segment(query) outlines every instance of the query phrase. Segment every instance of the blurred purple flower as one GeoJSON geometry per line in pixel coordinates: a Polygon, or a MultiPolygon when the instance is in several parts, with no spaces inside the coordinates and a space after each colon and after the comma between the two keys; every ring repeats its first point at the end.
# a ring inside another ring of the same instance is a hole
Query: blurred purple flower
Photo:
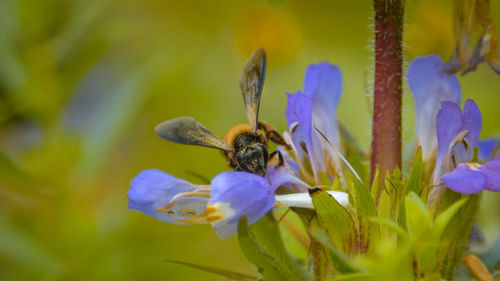
{"type": "Polygon", "coordinates": [[[339,161],[336,150],[340,150],[340,144],[337,119],[337,109],[342,90],[342,75],[339,68],[326,62],[322,62],[315,65],[310,65],[306,72],[303,92],[299,91],[294,94],[288,94],[288,102],[286,110],[286,114],[290,135],[285,134],[284,138],[288,138],[294,152],[299,165],[304,172],[309,163],[310,164],[315,183],[320,183],[321,173],[329,173],[332,177],[335,173],[335,167],[339,167],[339,161]]]}
{"type": "Polygon", "coordinates": [[[436,132],[428,128],[435,128],[436,122],[436,116],[442,101],[450,101],[460,105],[461,97],[461,90],[456,75],[448,75],[441,70],[445,65],[441,58],[437,55],[428,55],[430,56],[419,57],[414,59],[409,66],[407,75],[408,83],[414,98],[417,112],[416,123],[417,144],[421,146],[423,159],[425,161],[431,160],[436,150],[437,144],[436,132]]]}

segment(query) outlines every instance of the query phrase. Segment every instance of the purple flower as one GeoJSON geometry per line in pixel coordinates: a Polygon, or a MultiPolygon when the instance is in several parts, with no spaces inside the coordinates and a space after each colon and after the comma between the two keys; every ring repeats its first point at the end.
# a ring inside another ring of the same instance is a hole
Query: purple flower
{"type": "MultiPolygon", "coordinates": [[[[284,138],[288,138],[302,171],[306,172],[306,168],[310,165],[312,172],[312,182],[316,183],[320,183],[321,174],[326,172],[331,175],[335,175],[335,167],[339,167],[339,162],[336,150],[340,150],[340,143],[336,113],[342,90],[342,76],[339,68],[326,62],[322,62],[315,65],[310,65],[306,72],[303,92],[299,91],[294,94],[288,94],[288,102],[286,110],[286,114],[290,135],[285,134],[284,138]]],[[[305,175],[311,178],[311,173],[305,175]]]]}
{"type": "MultiPolygon", "coordinates": [[[[448,187],[456,192],[467,194],[478,193],[485,189],[492,191],[500,191],[500,158],[495,158],[483,164],[472,162],[474,148],[480,143],[478,140],[482,125],[482,120],[480,111],[475,102],[471,100],[466,100],[464,107],[463,113],[458,105],[452,102],[442,102],[442,106],[437,115],[436,120],[436,127],[438,142],[438,149],[435,168],[433,174],[434,182],[437,183],[443,182],[448,187]]],[[[491,154],[496,143],[483,145],[482,148],[485,152],[491,154]]]]}
{"type": "Polygon", "coordinates": [[[438,113],[436,119],[436,128],[438,147],[436,161],[433,176],[434,182],[437,184],[443,174],[456,168],[460,164],[472,161],[473,152],[474,148],[477,144],[482,125],[482,120],[480,111],[475,102],[469,99],[465,101],[464,112],[461,111],[460,106],[453,102],[446,101],[441,103],[441,108],[438,113]]]}
{"type": "Polygon", "coordinates": [[[431,159],[435,152],[437,144],[436,132],[428,128],[435,128],[436,116],[442,101],[451,101],[460,105],[461,95],[461,90],[456,75],[448,75],[441,70],[445,65],[441,58],[436,55],[428,55],[430,56],[419,57],[414,59],[409,66],[407,75],[408,83],[414,98],[417,112],[416,127],[417,143],[422,149],[423,160],[427,161],[431,159]]]}
{"type": "Polygon", "coordinates": [[[258,175],[246,172],[225,172],[221,173],[214,178],[211,183],[211,197],[209,210],[215,215],[218,216],[216,220],[212,222],[212,226],[220,238],[227,238],[236,232],[238,223],[241,217],[246,216],[249,224],[256,222],[268,212],[271,210],[275,203],[275,192],[278,187],[287,183],[302,183],[299,179],[287,174],[276,171],[268,171],[270,176],[271,184],[264,178],[258,175]]]}
{"type": "Polygon", "coordinates": [[[441,179],[447,186],[456,192],[467,194],[472,194],[481,192],[484,189],[491,191],[500,191],[500,158],[494,158],[482,165],[475,163],[465,163],[459,164],[455,170],[444,175],[441,179]]]}
{"type": "Polygon", "coordinates": [[[176,178],[160,170],[144,170],[137,175],[131,182],[130,188],[127,194],[129,201],[128,208],[137,210],[148,215],[169,223],[180,223],[191,222],[195,223],[200,216],[205,213],[210,194],[210,190],[208,186],[204,185],[194,185],[184,180],[176,178]]]}
{"type": "MultiPolygon", "coordinates": [[[[247,216],[249,224],[254,223],[266,214],[276,204],[275,191],[279,186],[284,185],[291,187],[297,191],[306,191],[309,186],[298,178],[293,171],[293,167],[285,165],[277,167],[272,161],[267,168],[270,181],[261,176],[246,172],[224,172],[218,175],[212,180],[211,185],[195,185],[167,174],[158,170],[145,170],[133,179],[127,196],[129,200],[128,208],[136,210],[166,222],[186,224],[203,223],[211,224],[220,238],[227,238],[236,232],[238,222],[242,216],[247,216]]],[[[300,202],[296,198],[290,203],[302,206],[308,203],[300,202]]],[[[302,200],[310,200],[308,193],[303,193],[302,200]]],[[[283,205],[288,201],[284,199],[280,201],[283,205]]],[[[341,198],[343,203],[346,199],[341,198]]]]}

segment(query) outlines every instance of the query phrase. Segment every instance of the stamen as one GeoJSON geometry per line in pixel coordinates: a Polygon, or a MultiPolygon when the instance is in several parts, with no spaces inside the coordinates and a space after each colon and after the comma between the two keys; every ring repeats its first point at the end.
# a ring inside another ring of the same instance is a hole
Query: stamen
{"type": "Polygon", "coordinates": [[[468,149],[470,143],[469,140],[464,137],[460,139],[460,141],[463,145],[465,149],[465,150],[469,150],[468,149]]]}
{"type": "Polygon", "coordinates": [[[222,217],[219,215],[215,215],[211,216],[209,216],[205,219],[209,222],[212,222],[220,219],[222,217]]]}
{"type": "Polygon", "coordinates": [[[208,223],[207,218],[206,216],[194,218],[184,219],[177,218],[173,217],[169,214],[171,219],[176,222],[184,224],[189,224],[204,223],[208,223]]]}
{"type": "Polygon", "coordinates": [[[198,192],[192,191],[194,192],[188,192],[180,193],[176,195],[172,198],[170,202],[172,203],[177,200],[184,197],[197,197],[210,198],[210,194],[205,192],[198,192]]]}
{"type": "MultiPolygon", "coordinates": [[[[445,159],[449,159],[453,162],[454,168],[457,166],[456,161],[453,154],[452,153],[453,147],[459,142],[463,144],[468,142],[469,141],[464,138],[468,134],[468,130],[464,130],[460,132],[452,139],[452,140],[448,148],[447,153],[445,157],[445,159]]],[[[447,162],[446,167],[448,172],[451,170],[450,164],[448,160],[446,160],[447,162]]],[[[467,150],[468,144],[464,145],[465,150],[467,150]]]]}
{"type": "Polygon", "coordinates": [[[301,172],[301,173],[308,183],[309,182],[314,182],[314,178],[305,166],[300,155],[298,150],[294,144],[291,135],[287,132],[283,132],[283,137],[287,143],[289,143],[290,146],[295,157],[296,160],[297,158],[297,163],[301,172]]]}
{"type": "Polygon", "coordinates": [[[156,212],[161,213],[165,213],[165,212],[170,214],[174,214],[175,212],[166,207],[164,207],[156,209],[156,212]]]}
{"type": "Polygon", "coordinates": [[[196,215],[198,213],[194,210],[190,209],[180,209],[179,208],[178,213],[188,213],[192,215],[196,215]]]}
{"type": "Polygon", "coordinates": [[[195,187],[196,187],[194,191],[210,191],[211,188],[210,185],[195,185],[195,187]]]}
{"type": "Polygon", "coordinates": [[[362,183],[363,183],[362,179],[360,177],[349,162],[348,161],[335,147],[326,137],[315,125],[314,128],[324,139],[331,147],[336,153],[337,155],[352,172],[357,179],[362,183]]]}
{"type": "MultiPolygon", "coordinates": [[[[453,168],[456,168],[457,166],[457,162],[454,154],[452,154],[451,157],[451,161],[453,165],[453,168]]],[[[450,170],[451,170],[449,166],[448,168],[450,170]]]]}
{"type": "Polygon", "coordinates": [[[308,151],[306,145],[304,141],[301,141],[299,144],[301,148],[302,148],[304,152],[308,154],[308,151]]]}
{"type": "Polygon", "coordinates": [[[197,197],[210,198],[210,194],[205,192],[186,192],[178,194],[177,195],[173,197],[169,203],[165,206],[161,208],[157,209],[157,212],[168,212],[169,209],[177,203],[180,198],[187,197],[197,197]]]}

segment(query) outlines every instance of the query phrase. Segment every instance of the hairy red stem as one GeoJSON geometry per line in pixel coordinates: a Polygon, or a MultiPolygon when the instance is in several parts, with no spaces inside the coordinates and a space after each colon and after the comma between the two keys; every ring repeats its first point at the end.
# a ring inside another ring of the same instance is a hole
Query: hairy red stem
{"type": "Polygon", "coordinates": [[[371,155],[371,177],[373,181],[377,165],[380,170],[381,177],[384,177],[387,172],[390,172],[396,168],[401,168],[401,119],[402,91],[402,73],[403,69],[402,42],[404,0],[374,0],[375,26],[375,76],[373,121],[371,155]]]}

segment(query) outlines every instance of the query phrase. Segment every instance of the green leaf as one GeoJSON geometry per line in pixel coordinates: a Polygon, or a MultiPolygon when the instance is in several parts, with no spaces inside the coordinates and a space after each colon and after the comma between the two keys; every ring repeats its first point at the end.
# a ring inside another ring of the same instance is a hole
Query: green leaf
{"type": "Polygon", "coordinates": [[[359,236],[360,244],[366,247],[370,244],[370,240],[375,240],[380,234],[379,228],[374,225],[369,223],[369,219],[376,216],[376,211],[375,204],[368,188],[368,187],[358,180],[354,180],[354,190],[355,192],[354,197],[355,204],[357,211],[359,226],[359,236]]]}
{"type": "Polygon", "coordinates": [[[431,222],[431,215],[425,204],[418,195],[413,192],[411,192],[406,196],[405,201],[407,228],[410,237],[417,239],[424,233],[427,231],[430,226],[431,222]]]}
{"type": "Polygon", "coordinates": [[[390,198],[389,213],[391,218],[397,221],[400,209],[400,203],[403,197],[401,195],[403,191],[402,174],[399,168],[394,169],[390,178],[388,188],[390,188],[389,196],[390,198]]]}
{"type": "Polygon", "coordinates": [[[341,206],[335,199],[322,189],[318,188],[308,190],[310,195],[318,217],[319,222],[323,229],[325,229],[329,236],[332,242],[338,249],[342,249],[343,253],[351,254],[354,249],[353,241],[356,241],[356,231],[353,219],[344,207],[341,206]]]}
{"type": "Polygon", "coordinates": [[[271,213],[270,213],[249,227],[247,223],[247,218],[241,218],[238,228],[238,238],[240,246],[247,259],[252,263],[257,266],[259,271],[265,279],[269,281],[288,280],[304,280],[298,264],[294,263],[288,254],[283,244],[277,223],[271,213]]]}
{"type": "MultiPolygon", "coordinates": [[[[462,257],[467,248],[467,242],[472,231],[473,223],[478,212],[481,193],[480,194],[468,195],[468,199],[465,203],[449,221],[444,230],[441,239],[446,241],[448,246],[442,250],[445,257],[443,261],[442,260],[441,273],[443,278],[451,279],[454,276],[457,265],[462,263],[462,257]]],[[[446,197],[457,197],[458,195],[454,192],[448,189],[447,189],[443,199],[446,197]]],[[[465,197],[464,195],[460,195],[458,196],[465,197]]]]}
{"type": "Polygon", "coordinates": [[[388,219],[381,218],[375,217],[373,217],[368,220],[373,224],[377,224],[385,227],[390,230],[391,230],[396,233],[402,238],[408,241],[409,237],[409,236],[407,232],[400,226],[394,222],[388,219]]]}
{"type": "Polygon", "coordinates": [[[163,260],[166,262],[183,265],[186,266],[207,272],[213,273],[233,280],[244,281],[254,281],[259,279],[257,277],[245,274],[217,268],[203,265],[196,264],[185,262],[173,260],[163,260]]]}
{"type": "Polygon", "coordinates": [[[349,258],[339,251],[331,242],[327,234],[321,229],[317,227],[313,227],[310,231],[311,236],[325,246],[336,270],[343,274],[350,273],[354,273],[364,271],[361,267],[352,262],[349,258]]]}
{"type": "Polygon", "coordinates": [[[416,153],[410,174],[407,182],[403,190],[402,196],[403,198],[411,192],[417,193],[418,195],[422,186],[423,168],[422,155],[421,148],[419,148],[416,153]]]}
{"type": "MultiPolygon", "coordinates": [[[[422,154],[420,146],[416,153],[410,174],[407,182],[405,186],[401,195],[401,198],[405,198],[410,192],[415,192],[413,193],[419,194],[423,183],[422,179],[423,177],[423,169],[422,154]]],[[[402,227],[406,227],[406,213],[405,204],[401,204],[399,216],[399,223],[402,227]]]]}
{"type": "Polygon", "coordinates": [[[445,211],[438,216],[431,225],[430,231],[421,236],[417,237],[416,259],[418,263],[418,269],[427,276],[437,270],[440,263],[439,259],[440,259],[444,256],[439,254],[439,250],[447,245],[441,241],[441,237],[444,230],[450,221],[467,200],[468,199],[463,199],[456,202],[445,211]]]}
{"type": "Polygon", "coordinates": [[[438,242],[445,228],[448,224],[450,221],[458,211],[468,200],[468,198],[465,198],[461,200],[456,202],[451,206],[443,212],[435,219],[432,231],[432,237],[438,242]]]}

